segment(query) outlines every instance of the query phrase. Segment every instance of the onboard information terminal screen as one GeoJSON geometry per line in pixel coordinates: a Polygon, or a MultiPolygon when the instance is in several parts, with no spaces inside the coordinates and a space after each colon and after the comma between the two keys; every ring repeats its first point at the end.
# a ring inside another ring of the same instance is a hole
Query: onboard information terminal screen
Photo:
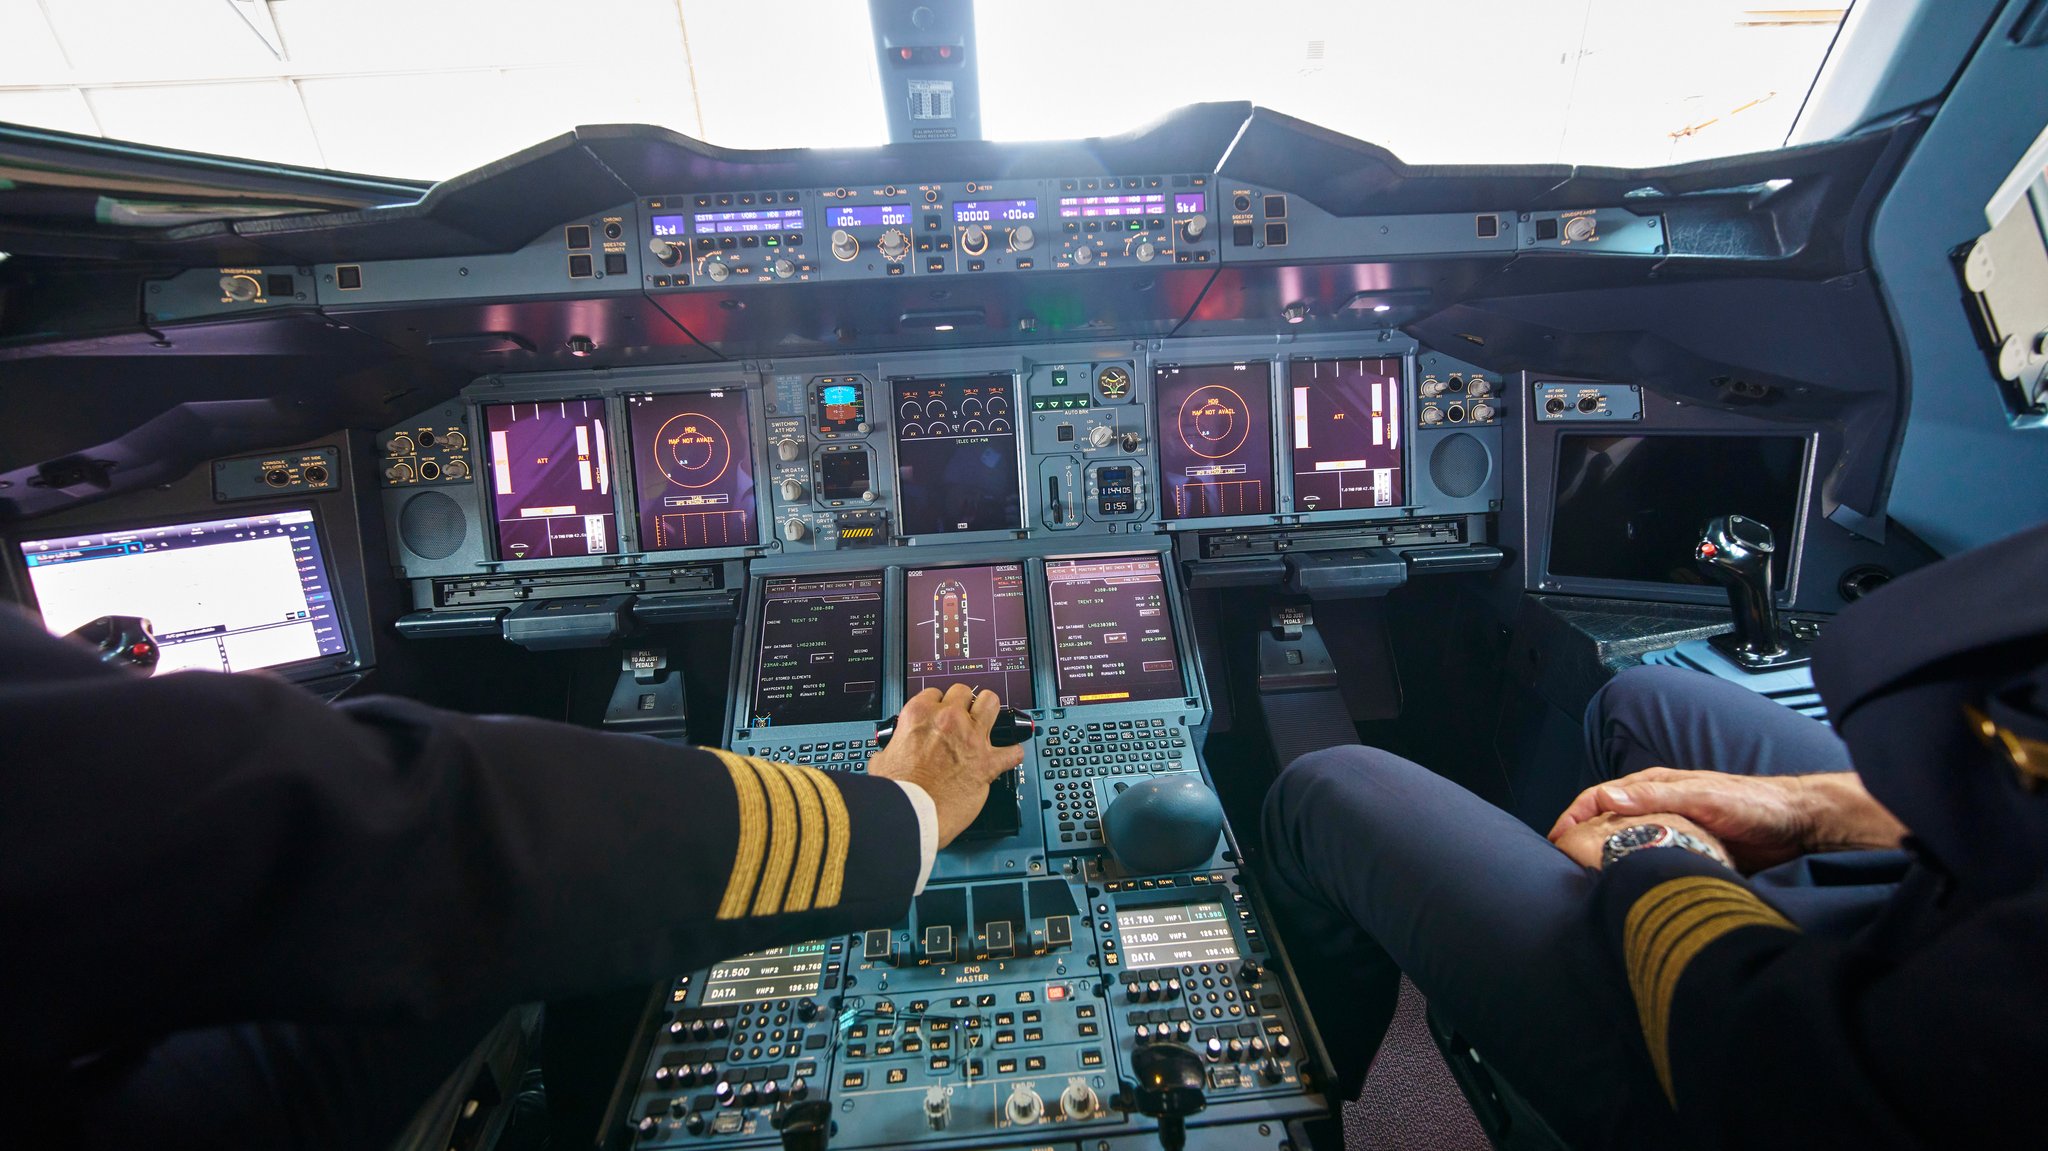
{"type": "Polygon", "coordinates": [[[612,554],[618,550],[603,399],[588,399],[484,405],[488,461],[499,555],[506,560],[612,554]]]}
{"type": "Polygon", "coordinates": [[[763,727],[879,720],[883,626],[883,580],[877,572],[811,578],[770,578],[763,585],[759,657],[750,726],[763,727]]]}
{"type": "Polygon", "coordinates": [[[1152,555],[1047,561],[1045,568],[1055,651],[1057,690],[1060,706],[1181,698],[1185,695],[1179,657],[1159,558],[1152,555]]]}
{"type": "Polygon", "coordinates": [[[174,670],[243,671],[344,654],[348,651],[310,509],[236,518],[143,527],[20,543],[20,547],[46,628],[62,635],[105,615],[135,616],[147,620],[160,649],[155,675],[174,670]]]}
{"type": "Polygon", "coordinates": [[[628,401],[640,545],[643,552],[748,546],[759,543],[748,406],[744,392],[735,390],[631,396],[628,401]]]}
{"type": "Polygon", "coordinates": [[[1164,518],[1179,520],[1271,513],[1275,506],[1269,365],[1263,362],[1188,366],[1164,366],[1156,370],[1164,518]]]}
{"type": "Polygon", "coordinates": [[[1024,573],[1021,563],[906,571],[905,624],[906,698],[930,687],[943,691],[956,682],[997,692],[1004,704],[1024,709],[1035,705],[1024,573]]]}

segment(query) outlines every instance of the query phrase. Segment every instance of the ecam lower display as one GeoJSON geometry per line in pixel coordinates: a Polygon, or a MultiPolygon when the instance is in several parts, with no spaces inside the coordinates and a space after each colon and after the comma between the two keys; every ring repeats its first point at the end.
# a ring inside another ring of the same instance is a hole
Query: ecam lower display
{"type": "Polygon", "coordinates": [[[1051,610],[1059,704],[1064,706],[1177,698],[1184,694],[1177,644],[1159,559],[1154,555],[1047,561],[1046,578],[1051,610]]]}

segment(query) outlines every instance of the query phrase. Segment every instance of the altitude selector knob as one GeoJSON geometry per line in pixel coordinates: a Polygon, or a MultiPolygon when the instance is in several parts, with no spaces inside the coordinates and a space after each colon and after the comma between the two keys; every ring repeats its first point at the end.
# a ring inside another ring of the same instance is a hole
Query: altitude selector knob
{"type": "Polygon", "coordinates": [[[961,249],[970,255],[979,255],[986,251],[988,244],[988,234],[985,228],[978,224],[969,226],[962,232],[961,249]]]}
{"type": "Polygon", "coordinates": [[[843,262],[851,261],[857,256],[859,249],[859,241],[849,232],[843,229],[833,232],[830,242],[830,251],[835,258],[843,262]]]}
{"type": "Polygon", "coordinates": [[[898,228],[891,228],[883,233],[877,243],[877,249],[884,258],[893,262],[901,261],[910,253],[911,245],[908,235],[898,228]]]}

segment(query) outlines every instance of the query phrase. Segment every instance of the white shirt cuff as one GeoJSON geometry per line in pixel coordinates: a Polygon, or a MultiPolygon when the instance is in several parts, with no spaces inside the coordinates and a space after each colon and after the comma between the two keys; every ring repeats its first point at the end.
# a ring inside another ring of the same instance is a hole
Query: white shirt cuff
{"type": "Polygon", "coordinates": [[[919,829],[920,868],[913,895],[923,894],[932,871],[938,847],[938,818],[934,802],[923,788],[913,783],[894,780],[903,790],[916,813],[919,829]]]}

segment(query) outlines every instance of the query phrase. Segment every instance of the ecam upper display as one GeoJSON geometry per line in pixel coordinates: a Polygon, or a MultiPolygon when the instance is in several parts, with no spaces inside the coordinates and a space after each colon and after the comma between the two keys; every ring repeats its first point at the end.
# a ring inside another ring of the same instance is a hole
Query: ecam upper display
{"type": "Polygon", "coordinates": [[[900,379],[892,381],[903,535],[909,535],[1019,529],[1023,528],[1012,378],[1006,374],[932,379],[900,379]]]}

